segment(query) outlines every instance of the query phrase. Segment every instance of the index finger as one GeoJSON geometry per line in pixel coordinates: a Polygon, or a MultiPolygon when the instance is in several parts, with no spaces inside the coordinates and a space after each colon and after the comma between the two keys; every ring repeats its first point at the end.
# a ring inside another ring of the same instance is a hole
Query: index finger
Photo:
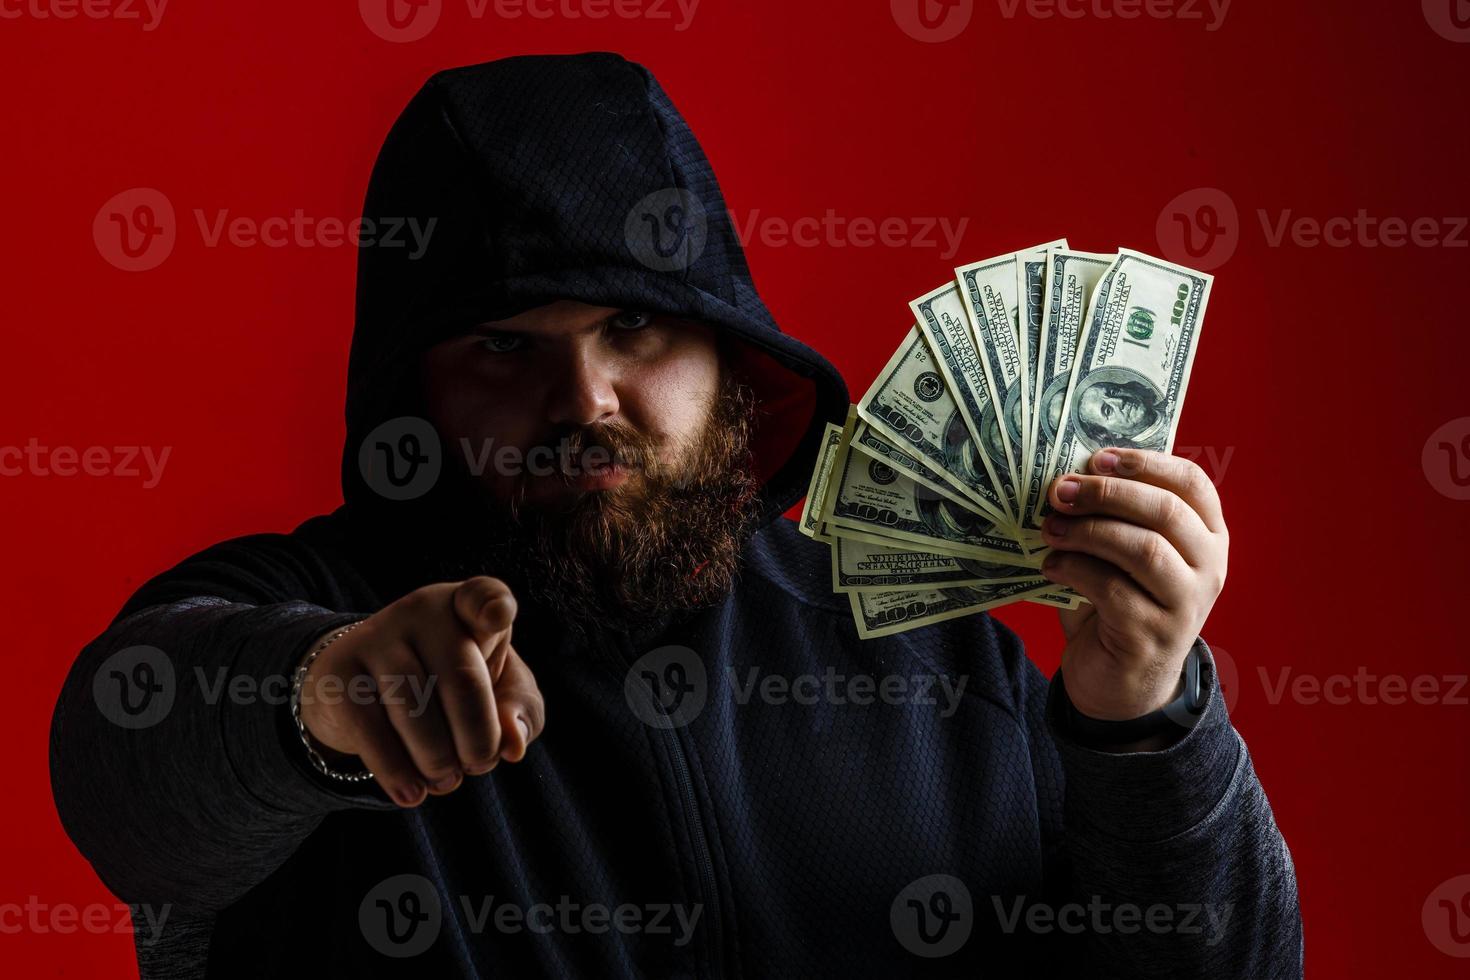
{"type": "Polygon", "coordinates": [[[1088,468],[1094,473],[1130,479],[1171,491],[1186,501],[1213,533],[1223,533],[1226,529],[1220,499],[1214,484],[1199,466],[1183,458],[1155,451],[1126,448],[1104,448],[1093,454],[1088,468]]]}

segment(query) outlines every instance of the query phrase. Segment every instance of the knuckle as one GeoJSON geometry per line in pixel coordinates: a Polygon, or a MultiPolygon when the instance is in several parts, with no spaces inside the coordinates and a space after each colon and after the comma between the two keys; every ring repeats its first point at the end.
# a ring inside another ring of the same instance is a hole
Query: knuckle
{"type": "Polygon", "coordinates": [[[1115,472],[1124,477],[1131,478],[1136,478],[1148,472],[1151,462],[1149,458],[1151,454],[1132,448],[1115,448],[1111,451],[1118,457],[1115,472]]]}
{"type": "Polygon", "coordinates": [[[451,748],[443,746],[435,746],[434,750],[426,756],[422,765],[424,775],[431,780],[436,782],[459,775],[460,771],[458,756],[451,748]]]}
{"type": "Polygon", "coordinates": [[[422,674],[422,667],[416,655],[404,645],[396,645],[381,652],[374,660],[370,668],[373,678],[380,686],[380,693],[383,686],[388,684],[399,685],[409,678],[422,674]]]}
{"type": "Polygon", "coordinates": [[[433,605],[435,597],[436,588],[432,586],[425,586],[408,593],[392,604],[404,613],[412,617],[421,615],[433,605]]]}
{"type": "Polygon", "coordinates": [[[1208,476],[1200,466],[1192,461],[1185,460],[1182,480],[1185,491],[1191,496],[1205,498],[1214,493],[1214,486],[1208,476]]]}
{"type": "Polygon", "coordinates": [[[1157,509],[1157,519],[1161,526],[1172,526],[1180,522],[1185,516],[1183,512],[1184,502],[1179,496],[1166,492],[1159,494],[1159,501],[1157,509]]]}
{"type": "Polygon", "coordinates": [[[1145,537],[1140,550],[1141,557],[1145,567],[1153,571],[1161,571],[1169,565],[1168,548],[1163,538],[1155,534],[1150,534],[1145,537]]]}
{"type": "Polygon", "coordinates": [[[1130,606],[1134,598],[1133,590],[1121,575],[1113,574],[1107,577],[1102,587],[1102,593],[1105,601],[1111,605],[1125,607],[1130,606]]]}

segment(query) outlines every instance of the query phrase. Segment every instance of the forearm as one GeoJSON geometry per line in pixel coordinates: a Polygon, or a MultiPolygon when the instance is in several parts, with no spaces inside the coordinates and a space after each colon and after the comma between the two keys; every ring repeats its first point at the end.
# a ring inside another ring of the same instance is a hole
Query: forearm
{"type": "Polygon", "coordinates": [[[1064,817],[1072,875],[1071,900],[1087,910],[1090,970],[1100,976],[1138,977],[1212,976],[1289,977],[1301,974],[1301,932],[1294,868],[1242,739],[1230,725],[1209,660],[1207,706],[1195,729],[1159,752],[1113,753],[1086,748],[1070,740],[1061,724],[1055,688],[1047,716],[1060,753],[1066,782],[1064,817]]]}
{"type": "Polygon", "coordinates": [[[331,811],[356,806],[391,807],[369,789],[334,788],[314,777],[292,738],[287,702],[291,672],[311,642],[329,628],[357,618],[301,602],[254,606],[202,598],[147,608],[115,624],[81,653],[67,678],[54,715],[51,736],[51,773],[57,808],[67,832],[110,889],[130,902],[175,902],[201,910],[223,908],[276,869],[331,811]],[[138,645],[152,647],[150,673],[138,675],[112,657],[138,645]],[[131,717],[127,712],[147,703],[142,680],[168,708],[150,707],[131,717]]]}

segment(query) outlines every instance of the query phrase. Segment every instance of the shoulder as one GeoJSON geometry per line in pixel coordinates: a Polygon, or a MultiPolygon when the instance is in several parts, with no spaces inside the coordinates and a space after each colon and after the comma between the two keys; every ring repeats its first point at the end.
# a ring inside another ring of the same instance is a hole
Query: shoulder
{"type": "Polygon", "coordinates": [[[167,570],[152,577],[135,592],[119,614],[119,619],[148,606],[205,596],[254,605],[301,600],[343,609],[368,598],[364,580],[342,550],[335,515],[322,515],[308,520],[289,533],[259,533],[228,539],[196,551],[167,570]]]}
{"type": "Polygon", "coordinates": [[[762,578],[793,598],[807,605],[849,615],[850,607],[845,595],[833,593],[830,550],[828,546],[801,533],[795,522],[783,517],[779,517],[754,535],[746,550],[746,573],[762,578]]]}

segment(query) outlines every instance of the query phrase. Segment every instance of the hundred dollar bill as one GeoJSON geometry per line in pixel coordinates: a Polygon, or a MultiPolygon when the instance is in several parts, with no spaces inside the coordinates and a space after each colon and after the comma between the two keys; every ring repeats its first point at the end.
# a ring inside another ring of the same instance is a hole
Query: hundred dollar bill
{"type": "Polygon", "coordinates": [[[1173,444],[1214,277],[1124,248],[1100,281],[1080,342],[1073,379],[1065,399],[1049,480],[1068,472],[1083,472],[1094,451],[1109,446],[1169,452],[1173,444]]]}
{"type": "Polygon", "coordinates": [[[1076,609],[1085,601],[1081,596],[1064,592],[1048,592],[1030,596],[1026,601],[1036,604],[1059,608],[1076,609]]]}
{"type": "MultiPolygon", "coordinates": [[[[1024,254],[1065,245],[1063,240],[957,267],[955,271],[963,306],[983,374],[989,401],[979,422],[979,438],[998,471],[1002,469],[1013,492],[1020,493],[1024,444],[1023,431],[1030,407],[1024,383],[1027,376],[1019,327],[1018,258],[1024,254]]],[[[1019,498],[1012,499],[1012,512],[1018,517],[1023,514],[1019,498]]]]}
{"type": "Polygon", "coordinates": [[[983,474],[974,474],[978,481],[989,486],[1001,505],[1002,524],[1017,525],[1016,492],[1002,440],[986,440],[985,427],[987,418],[998,411],[999,406],[991,392],[983,364],[983,358],[970,329],[966,303],[956,282],[952,281],[910,302],[918,325],[949,390],[958,404],[963,422],[973,441],[983,468],[983,474]]]}
{"type": "MultiPolygon", "coordinates": [[[[834,536],[894,539],[941,553],[1006,564],[1039,565],[1041,558],[1031,558],[1016,541],[1000,531],[990,517],[961,506],[923,486],[885,462],[850,449],[850,434],[856,423],[851,420],[837,453],[821,515],[834,536]]],[[[887,544],[885,539],[874,543],[887,544]]]]}
{"type": "Polygon", "coordinates": [[[842,438],[843,428],[829,422],[825,428],[820,446],[818,458],[811,480],[798,525],[800,532],[810,537],[817,538],[821,523],[821,503],[824,499],[833,461],[842,438]]]}
{"type": "Polygon", "coordinates": [[[1022,421],[1021,480],[1022,514],[1030,513],[1029,500],[1033,468],[1032,421],[1039,394],[1038,385],[1041,324],[1045,306],[1045,282],[1048,248],[1068,248],[1065,239],[1057,243],[1017,255],[1018,336],[1021,352],[1026,411],[1022,421]]]}
{"type": "Polygon", "coordinates": [[[916,325],[909,332],[859,403],[856,412],[874,431],[923,463],[1001,523],[1010,525],[993,482],[988,476],[959,407],[941,375],[931,351],[916,325]]]}
{"type": "Polygon", "coordinates": [[[1038,577],[1035,568],[1002,565],[910,548],[889,548],[867,542],[839,537],[832,538],[833,588],[835,592],[864,591],[888,591],[908,589],[990,585],[1034,580],[1038,577]]]}
{"type": "Polygon", "coordinates": [[[897,447],[889,440],[878,434],[868,422],[859,419],[852,435],[850,444],[852,449],[889,464],[925,487],[967,509],[984,514],[977,504],[956,489],[947,479],[916,456],[897,447]]]}
{"type": "Polygon", "coordinates": [[[1053,585],[1042,578],[1031,581],[969,587],[881,592],[848,592],[859,637],[866,639],[891,635],[976,613],[1047,592],[1053,585]]]}
{"type": "Polygon", "coordinates": [[[1046,272],[1046,301],[1039,338],[1037,398],[1030,414],[1032,457],[1031,481],[1026,490],[1027,510],[1022,527],[1040,528],[1039,512],[1045,498],[1046,483],[1043,478],[1048,472],[1053,446],[1074,364],[1077,342],[1084,323],[1089,301],[1097,284],[1117,256],[1060,249],[1048,251],[1046,272]]]}

